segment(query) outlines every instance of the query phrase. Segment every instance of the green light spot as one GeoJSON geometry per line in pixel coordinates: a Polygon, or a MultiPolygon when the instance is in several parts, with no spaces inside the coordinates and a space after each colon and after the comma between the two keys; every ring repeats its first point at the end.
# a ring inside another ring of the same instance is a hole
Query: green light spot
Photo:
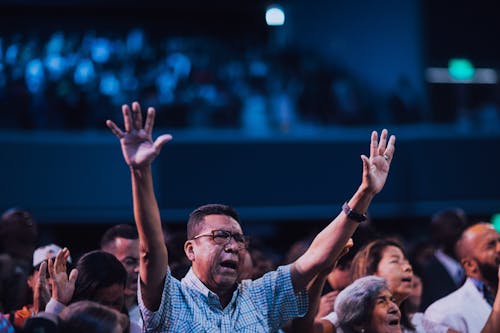
{"type": "Polygon", "coordinates": [[[491,222],[494,228],[499,232],[500,232],[500,213],[496,213],[498,214],[494,214],[491,218],[491,222]]]}
{"type": "Polygon", "coordinates": [[[467,59],[461,59],[455,58],[457,59],[450,59],[448,63],[448,70],[451,77],[456,80],[469,80],[473,78],[475,71],[474,67],[471,62],[467,59]]]}

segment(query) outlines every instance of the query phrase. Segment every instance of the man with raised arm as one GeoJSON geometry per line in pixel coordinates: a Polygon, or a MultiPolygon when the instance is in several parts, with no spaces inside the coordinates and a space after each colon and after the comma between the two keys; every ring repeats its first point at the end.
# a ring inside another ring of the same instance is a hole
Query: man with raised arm
{"type": "Polygon", "coordinates": [[[337,217],[315,237],[309,249],[293,263],[279,268],[254,281],[246,280],[238,283],[242,271],[247,242],[241,228],[238,215],[231,207],[217,204],[207,205],[198,208],[190,214],[187,226],[187,239],[184,249],[193,266],[181,282],[172,277],[168,268],[167,251],[163,238],[159,210],[153,187],[151,164],[165,143],[173,138],[167,134],[161,135],[153,142],[152,131],[156,111],[149,107],[144,125],[139,103],[134,102],[131,109],[128,105],[123,105],[124,131],[109,119],[106,124],[120,140],[123,156],[131,171],[134,213],[140,240],[140,265],[139,302],[144,319],[144,327],[147,332],[275,332],[288,320],[305,314],[307,310],[307,295],[305,290],[309,282],[320,272],[333,264],[360,223],[372,199],[384,186],[395,149],[395,136],[388,137],[387,130],[383,130],[379,138],[377,132],[372,132],[369,157],[361,155],[363,166],[362,181],[352,198],[345,203],[337,217]]]}

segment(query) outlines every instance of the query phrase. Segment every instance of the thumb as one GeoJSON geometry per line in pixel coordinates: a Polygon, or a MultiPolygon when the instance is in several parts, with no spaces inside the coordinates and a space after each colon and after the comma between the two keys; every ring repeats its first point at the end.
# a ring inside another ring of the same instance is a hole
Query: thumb
{"type": "Polygon", "coordinates": [[[365,174],[369,173],[370,162],[368,157],[365,155],[363,154],[359,157],[361,157],[363,164],[363,173],[365,174]]]}
{"type": "Polygon", "coordinates": [[[165,134],[160,136],[154,141],[154,147],[158,150],[160,150],[163,146],[165,144],[171,140],[172,140],[173,136],[169,134],[165,134]]]}
{"type": "Polygon", "coordinates": [[[72,286],[75,285],[76,280],[78,275],[78,270],[76,269],[72,269],[69,276],[69,282],[72,286]]]}

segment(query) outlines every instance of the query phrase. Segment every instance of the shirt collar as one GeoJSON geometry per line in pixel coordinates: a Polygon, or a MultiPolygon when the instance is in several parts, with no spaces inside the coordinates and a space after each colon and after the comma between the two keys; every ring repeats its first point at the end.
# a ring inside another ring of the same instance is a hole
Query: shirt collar
{"type": "MultiPolygon", "coordinates": [[[[212,305],[218,305],[220,308],[220,301],[218,295],[207,288],[203,283],[196,275],[191,267],[185,276],[181,281],[182,284],[203,294],[208,300],[212,305]]],[[[239,288],[236,288],[235,292],[233,292],[232,298],[229,304],[235,305],[235,301],[239,293],[239,288]]]]}
{"type": "Polygon", "coordinates": [[[487,302],[491,305],[493,305],[494,300],[495,296],[494,295],[490,290],[485,283],[477,279],[470,277],[469,278],[474,285],[475,285],[478,290],[483,296],[487,302]]]}
{"type": "Polygon", "coordinates": [[[208,289],[196,275],[191,267],[185,276],[180,282],[190,288],[198,291],[207,297],[211,295],[213,295],[217,296],[217,295],[208,289]]]}

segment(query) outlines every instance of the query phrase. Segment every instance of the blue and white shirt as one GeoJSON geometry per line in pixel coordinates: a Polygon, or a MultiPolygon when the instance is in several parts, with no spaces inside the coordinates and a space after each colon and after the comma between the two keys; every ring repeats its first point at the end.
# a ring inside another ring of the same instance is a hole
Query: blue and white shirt
{"type": "Polygon", "coordinates": [[[138,299],[144,322],[144,332],[173,332],[177,333],[224,332],[230,333],[237,332],[249,333],[254,332],[277,332],[281,326],[289,320],[303,315],[307,312],[308,304],[307,292],[301,292],[295,295],[290,274],[290,265],[280,267],[275,271],[270,272],[256,280],[244,280],[237,287],[229,304],[224,309],[220,304],[218,296],[207,288],[196,276],[191,268],[181,282],[171,276],[169,268],[167,272],[160,305],[157,311],[153,312],[147,309],[144,305],[139,282],[138,299]]]}

